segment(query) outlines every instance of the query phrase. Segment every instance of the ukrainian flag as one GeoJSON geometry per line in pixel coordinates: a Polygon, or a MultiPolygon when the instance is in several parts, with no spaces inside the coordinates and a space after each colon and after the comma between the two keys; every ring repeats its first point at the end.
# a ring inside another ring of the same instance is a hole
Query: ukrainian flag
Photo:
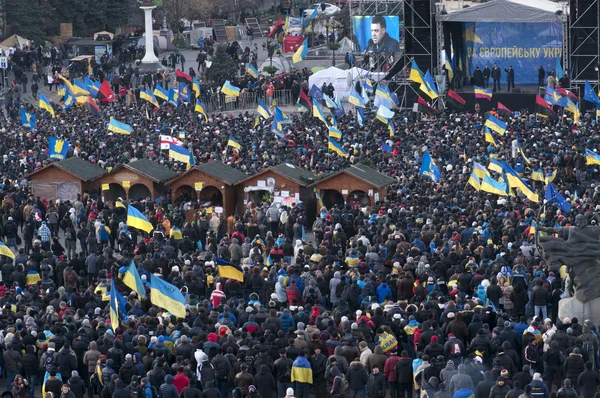
{"type": "Polygon", "coordinates": [[[489,164],[487,168],[488,168],[488,170],[494,171],[499,173],[503,173],[504,171],[502,162],[496,159],[491,159],[489,164]]]}
{"type": "Polygon", "coordinates": [[[75,86],[78,91],[76,94],[87,96],[91,95],[90,91],[88,91],[88,88],[83,81],[75,80],[74,81],[74,88],[75,86]]]}
{"type": "Polygon", "coordinates": [[[600,156],[596,153],[588,149],[586,149],[586,164],[589,165],[600,165],[600,156]]]}
{"type": "Polygon", "coordinates": [[[448,77],[448,82],[451,82],[454,74],[453,69],[448,59],[446,59],[444,65],[447,71],[448,77]]]}
{"type": "Polygon", "coordinates": [[[169,97],[169,92],[166,91],[160,84],[156,84],[153,94],[157,97],[162,99],[166,101],[168,101],[169,97]]]}
{"type": "Polygon", "coordinates": [[[368,78],[366,78],[364,82],[363,87],[365,89],[367,93],[373,93],[373,86],[371,80],[368,78]]]}
{"type": "Polygon", "coordinates": [[[240,88],[233,86],[227,79],[221,88],[221,92],[226,95],[238,97],[240,94],[240,88]]]}
{"type": "Polygon", "coordinates": [[[54,110],[49,101],[44,94],[40,93],[39,106],[40,108],[44,109],[49,112],[54,118],[55,114],[54,110]]]}
{"type": "Polygon", "coordinates": [[[542,170],[543,169],[539,169],[534,171],[531,173],[531,179],[535,181],[538,181],[543,182],[544,180],[544,174],[542,170]]]}
{"type": "Polygon", "coordinates": [[[481,189],[481,182],[475,171],[473,171],[470,176],[468,180],[468,184],[469,184],[478,191],[481,189]]]}
{"type": "Polygon", "coordinates": [[[539,197],[537,193],[527,184],[519,177],[515,170],[510,167],[505,161],[503,164],[504,171],[506,172],[506,178],[510,186],[510,189],[514,188],[518,188],[528,199],[534,202],[539,202],[539,197]]]}
{"type": "Polygon", "coordinates": [[[473,162],[473,166],[474,168],[473,172],[481,179],[485,176],[483,175],[489,175],[489,173],[487,169],[484,166],[477,162],[473,162]]]}
{"type": "Polygon", "coordinates": [[[503,136],[505,132],[507,127],[506,123],[500,120],[494,116],[493,115],[489,115],[489,116],[485,123],[485,126],[503,136]]]}
{"type": "Polygon", "coordinates": [[[293,62],[296,63],[300,62],[307,56],[308,50],[308,38],[305,38],[304,42],[303,43],[294,54],[292,58],[293,62]]]}
{"type": "Polygon", "coordinates": [[[340,156],[345,157],[349,154],[341,147],[341,145],[331,138],[329,138],[328,143],[328,148],[338,154],[340,156]]]}
{"type": "Polygon", "coordinates": [[[150,233],[153,229],[152,225],[141,212],[134,207],[128,204],[127,215],[127,220],[126,222],[128,226],[150,233]]]}
{"type": "Polygon", "coordinates": [[[435,83],[434,83],[429,70],[428,70],[423,78],[423,82],[419,87],[421,91],[422,91],[429,97],[433,100],[437,98],[438,98],[438,93],[436,88],[435,83]]]}
{"type": "Polygon", "coordinates": [[[489,143],[495,147],[496,147],[496,144],[493,138],[492,134],[489,129],[486,128],[484,133],[485,137],[485,141],[489,143]]]}
{"type": "Polygon", "coordinates": [[[119,326],[120,319],[119,318],[119,301],[117,297],[117,294],[114,282],[114,277],[111,282],[110,301],[110,321],[112,330],[115,332],[119,326]]]}
{"type": "Polygon", "coordinates": [[[235,148],[239,150],[241,149],[241,145],[239,143],[233,136],[229,136],[229,138],[227,144],[229,146],[235,148]]]}
{"type": "Polygon", "coordinates": [[[191,156],[190,152],[185,148],[181,146],[177,145],[171,144],[169,148],[169,157],[177,161],[179,161],[188,165],[188,167],[190,166],[190,162],[191,156]]]}
{"type": "Polygon", "coordinates": [[[271,254],[269,254],[266,261],[266,264],[269,268],[274,265],[274,263],[270,255],[271,254]]]}
{"type": "Polygon", "coordinates": [[[395,135],[395,131],[396,133],[395,127],[392,120],[390,120],[392,119],[388,120],[388,129],[390,133],[390,137],[396,136],[395,135]]]}
{"type": "Polygon", "coordinates": [[[90,95],[90,92],[85,88],[85,84],[84,86],[83,84],[84,88],[82,88],[76,85],[71,84],[71,82],[63,76],[59,74],[58,76],[68,88],[75,96],[82,95],[90,95]]]}
{"type": "Polygon", "coordinates": [[[232,263],[228,262],[224,260],[219,257],[216,257],[217,268],[220,277],[225,278],[233,279],[238,281],[243,282],[244,276],[242,269],[238,266],[232,263]]]}
{"type": "Polygon", "coordinates": [[[378,110],[376,116],[376,118],[383,122],[387,124],[389,119],[393,117],[395,113],[383,105],[381,105],[378,110]]]}
{"type": "Polygon", "coordinates": [[[313,384],[312,370],[309,361],[303,356],[298,356],[294,361],[292,365],[291,381],[294,382],[313,384]]]}
{"type": "Polygon", "coordinates": [[[194,76],[192,79],[192,90],[195,94],[195,98],[199,98],[200,94],[200,85],[196,78],[194,76]]]}
{"type": "Polygon", "coordinates": [[[83,80],[84,83],[86,88],[95,99],[100,87],[100,83],[93,81],[87,77],[84,77],[83,80]]]}
{"type": "Polygon", "coordinates": [[[502,196],[507,196],[508,187],[506,183],[493,180],[489,175],[484,175],[483,179],[481,182],[480,189],[483,191],[495,194],[502,196]]]}
{"type": "Polygon", "coordinates": [[[119,122],[115,119],[112,116],[109,122],[108,129],[108,130],[118,134],[121,134],[130,135],[132,131],[132,127],[130,125],[123,123],[119,122]]]}
{"type": "Polygon", "coordinates": [[[33,270],[29,270],[27,273],[26,278],[26,286],[35,285],[41,280],[39,273],[37,271],[33,270]]]}
{"type": "Polygon", "coordinates": [[[115,205],[115,207],[120,208],[124,208],[125,210],[126,206],[120,201],[118,200],[114,203],[115,205]]]}
{"type": "Polygon", "coordinates": [[[364,109],[359,107],[358,109],[357,107],[357,120],[358,124],[362,127],[363,126],[363,122],[365,117],[364,113],[364,109]]]}
{"type": "Polygon", "coordinates": [[[15,259],[15,255],[14,254],[10,249],[10,248],[5,245],[1,240],[0,242],[0,255],[3,255],[9,257],[14,260],[15,259]]]}
{"type": "Polygon", "coordinates": [[[424,83],[423,76],[424,76],[422,72],[419,68],[415,60],[413,58],[411,65],[411,69],[408,80],[413,81],[413,82],[422,84],[424,83]]]}
{"type": "Polygon", "coordinates": [[[521,155],[527,164],[529,164],[531,163],[529,159],[527,158],[522,149],[520,145],[516,144],[518,145],[518,151],[521,155]]]}
{"type": "Polygon", "coordinates": [[[365,107],[364,101],[363,99],[354,88],[353,88],[348,99],[348,102],[358,107],[365,107]]]}
{"type": "Polygon", "coordinates": [[[178,138],[181,139],[185,139],[186,137],[185,131],[179,131],[178,134],[178,138]]]}
{"type": "Polygon", "coordinates": [[[142,99],[150,103],[156,107],[160,107],[159,106],[157,99],[149,89],[145,89],[147,90],[140,90],[140,99],[142,99]]]}
{"type": "Polygon", "coordinates": [[[329,126],[329,137],[339,139],[341,139],[342,135],[342,132],[335,126],[329,126]]]}
{"type": "Polygon", "coordinates": [[[204,116],[206,121],[208,121],[208,118],[203,104],[199,99],[196,100],[195,111],[203,115],[204,116]]]}
{"type": "Polygon", "coordinates": [[[313,116],[319,119],[327,125],[328,124],[325,116],[323,113],[323,112],[316,100],[313,97],[312,101],[313,105],[313,116]]]}
{"type": "Polygon", "coordinates": [[[164,281],[152,274],[151,277],[151,286],[150,295],[152,304],[164,309],[179,318],[185,318],[186,314],[185,304],[185,300],[180,290],[175,286],[165,281],[164,281]]]}
{"type": "Polygon", "coordinates": [[[552,173],[545,176],[544,180],[546,184],[549,184],[553,182],[557,174],[557,170],[555,169],[552,173]]]}
{"type": "Polygon", "coordinates": [[[259,74],[259,72],[256,67],[255,67],[250,63],[248,63],[247,73],[256,79],[258,78],[259,74]]]}
{"type": "Polygon", "coordinates": [[[270,116],[271,118],[271,113],[269,109],[266,105],[262,99],[259,99],[259,105],[258,103],[257,113],[265,119],[268,119],[270,116]]]}

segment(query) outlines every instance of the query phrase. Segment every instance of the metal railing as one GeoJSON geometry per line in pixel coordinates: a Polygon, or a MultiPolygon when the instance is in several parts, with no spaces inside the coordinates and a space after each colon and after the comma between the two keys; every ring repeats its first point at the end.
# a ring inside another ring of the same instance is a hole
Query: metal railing
{"type": "Polygon", "coordinates": [[[275,90],[273,97],[266,97],[266,95],[262,93],[245,91],[241,93],[239,97],[232,101],[228,101],[230,97],[228,98],[223,94],[207,96],[207,95],[201,98],[207,112],[211,113],[216,112],[225,112],[243,110],[255,110],[258,106],[259,100],[262,99],[267,106],[275,105],[278,106],[286,106],[293,105],[294,103],[291,90],[287,89],[280,90],[275,90]]]}

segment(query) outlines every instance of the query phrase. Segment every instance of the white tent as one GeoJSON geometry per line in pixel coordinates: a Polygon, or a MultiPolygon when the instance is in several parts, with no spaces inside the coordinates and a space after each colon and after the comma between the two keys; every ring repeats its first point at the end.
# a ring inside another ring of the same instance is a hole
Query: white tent
{"type": "Polygon", "coordinates": [[[267,58],[263,63],[259,65],[258,70],[266,75],[269,73],[264,72],[265,67],[273,66],[277,68],[276,75],[283,73],[290,73],[292,70],[292,66],[289,59],[282,55],[276,55],[278,56],[273,56],[272,61],[267,58]]]}
{"type": "Polygon", "coordinates": [[[347,84],[348,71],[333,67],[332,67],[322,70],[314,74],[309,77],[309,87],[315,85],[320,89],[324,83],[327,85],[332,84],[336,94],[340,100],[344,100],[349,96],[351,89],[347,84]]]}

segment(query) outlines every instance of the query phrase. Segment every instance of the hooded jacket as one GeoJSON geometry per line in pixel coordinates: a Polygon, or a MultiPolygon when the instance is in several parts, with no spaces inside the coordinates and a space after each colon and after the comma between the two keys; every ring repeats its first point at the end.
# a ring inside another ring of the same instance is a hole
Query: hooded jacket
{"type": "Polygon", "coordinates": [[[354,390],[363,390],[368,381],[368,375],[366,370],[364,366],[358,361],[353,361],[350,365],[347,372],[346,377],[349,383],[349,389],[354,390]]]}
{"type": "Polygon", "coordinates": [[[160,386],[159,393],[159,398],[178,398],[179,395],[177,389],[173,384],[174,377],[170,374],[165,377],[165,382],[160,386]]]}
{"type": "Polygon", "coordinates": [[[452,395],[457,391],[462,388],[466,388],[474,392],[474,386],[471,377],[467,375],[467,371],[466,366],[462,364],[458,366],[458,373],[453,376],[450,381],[449,390],[452,395]]]}

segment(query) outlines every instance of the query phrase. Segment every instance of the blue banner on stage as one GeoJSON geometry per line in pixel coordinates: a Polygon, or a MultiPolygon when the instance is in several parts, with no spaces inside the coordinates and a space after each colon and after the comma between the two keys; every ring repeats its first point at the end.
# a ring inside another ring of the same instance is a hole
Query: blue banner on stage
{"type": "Polygon", "coordinates": [[[467,75],[471,76],[478,65],[482,71],[487,64],[491,70],[495,62],[502,71],[501,83],[507,82],[505,69],[512,66],[515,71],[515,84],[538,84],[538,69],[541,65],[546,72],[546,76],[555,68],[557,58],[562,58],[562,40],[563,32],[561,23],[473,23],[469,22],[464,24],[463,36],[465,40],[467,59],[467,75]]]}

